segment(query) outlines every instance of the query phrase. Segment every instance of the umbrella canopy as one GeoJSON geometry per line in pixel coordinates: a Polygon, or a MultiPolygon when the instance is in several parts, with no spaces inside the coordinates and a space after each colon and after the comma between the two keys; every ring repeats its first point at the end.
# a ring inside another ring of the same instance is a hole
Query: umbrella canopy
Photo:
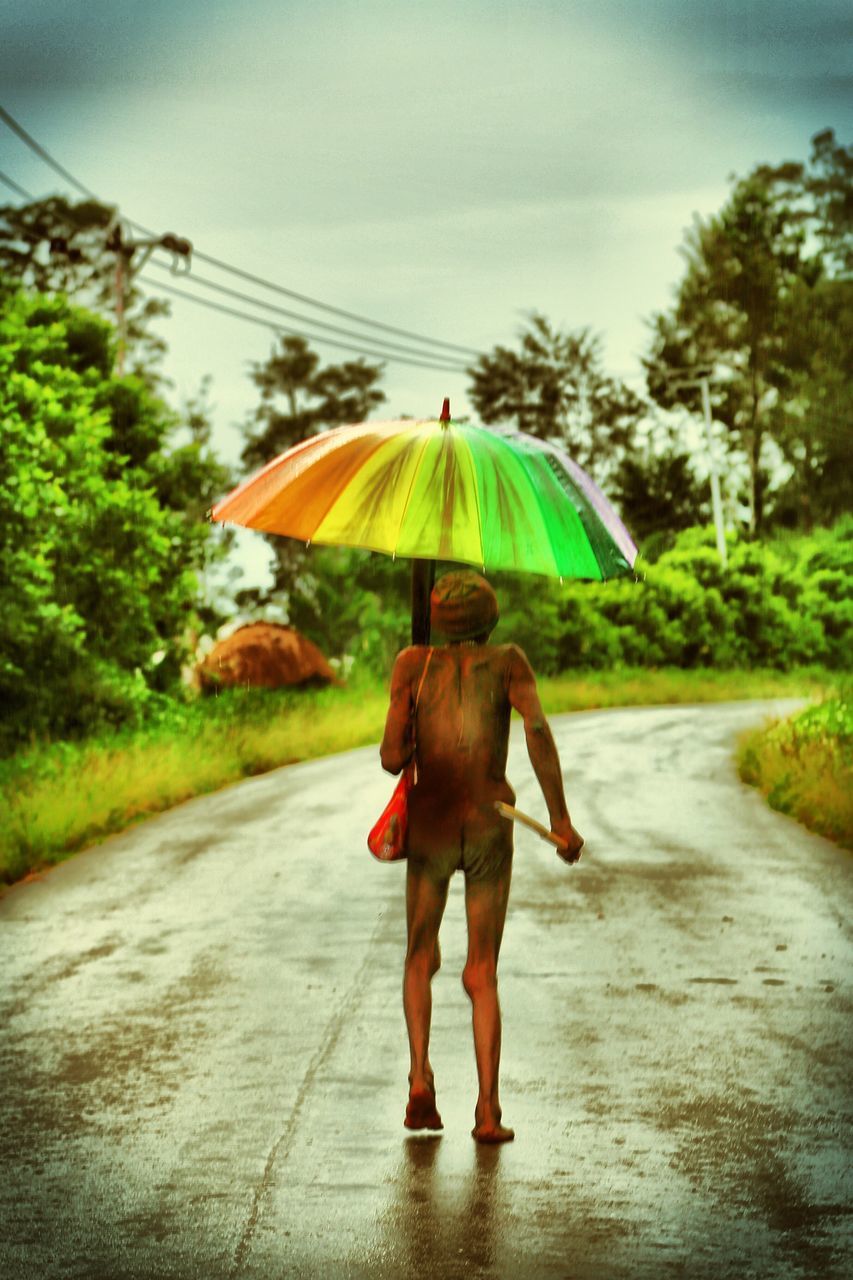
{"type": "Polygon", "coordinates": [[[450,420],[447,401],[441,419],[368,423],[337,428],[306,440],[277,457],[213,507],[212,518],[315,543],[359,547],[401,557],[459,562],[488,570],[505,569],[557,577],[601,580],[631,572],[638,551],[623,524],[592,480],[558,447],[515,430],[493,430],[450,420]]]}

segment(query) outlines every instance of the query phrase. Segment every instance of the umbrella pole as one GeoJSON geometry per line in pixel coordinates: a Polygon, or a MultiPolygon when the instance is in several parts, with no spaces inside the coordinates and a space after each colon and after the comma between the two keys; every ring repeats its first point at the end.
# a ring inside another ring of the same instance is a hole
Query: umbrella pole
{"type": "Polygon", "coordinates": [[[412,564],[412,628],[411,632],[413,645],[428,645],[430,641],[430,596],[435,581],[436,565],[435,560],[413,559],[412,564]]]}

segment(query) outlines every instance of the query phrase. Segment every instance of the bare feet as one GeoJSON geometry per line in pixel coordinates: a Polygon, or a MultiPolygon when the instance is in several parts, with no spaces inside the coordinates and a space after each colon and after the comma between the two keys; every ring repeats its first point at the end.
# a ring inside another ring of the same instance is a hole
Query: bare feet
{"type": "Polygon", "coordinates": [[[514,1130],[499,1123],[478,1125],[471,1131],[472,1136],[478,1143],[487,1144],[496,1144],[514,1140],[514,1130]]]}
{"type": "Polygon", "coordinates": [[[411,1090],[404,1120],[405,1127],[414,1130],[426,1129],[433,1130],[439,1130],[443,1128],[443,1123],[436,1107],[436,1099],[434,1090],[427,1089],[411,1090]]]}
{"type": "Polygon", "coordinates": [[[472,1136],[477,1142],[485,1144],[493,1144],[512,1141],[515,1135],[514,1130],[501,1124],[501,1112],[481,1113],[475,1110],[475,1126],[471,1132],[472,1136]]]}

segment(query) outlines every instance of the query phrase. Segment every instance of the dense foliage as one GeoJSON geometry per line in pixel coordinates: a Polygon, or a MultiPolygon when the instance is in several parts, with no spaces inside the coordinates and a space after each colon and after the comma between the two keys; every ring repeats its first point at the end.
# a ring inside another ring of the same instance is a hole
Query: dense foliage
{"type": "Polygon", "coordinates": [[[153,691],[175,683],[197,593],[197,575],[208,554],[208,529],[202,514],[226,479],[200,438],[177,447],[172,440],[179,421],[136,377],[113,377],[114,332],[106,322],[56,296],[14,294],[5,290],[0,330],[0,700],[3,710],[0,744],[4,749],[31,735],[69,735],[106,723],[119,723],[140,714],[153,691]]]}

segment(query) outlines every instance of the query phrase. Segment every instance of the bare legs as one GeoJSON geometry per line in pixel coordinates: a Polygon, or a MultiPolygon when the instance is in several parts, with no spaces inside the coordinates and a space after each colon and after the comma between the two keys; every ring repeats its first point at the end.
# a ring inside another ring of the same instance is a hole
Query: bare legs
{"type": "Polygon", "coordinates": [[[448,880],[436,884],[413,861],[407,867],[407,916],[408,942],[403,985],[403,1001],[409,1039],[411,1061],[409,1078],[410,1094],[404,1124],[410,1128],[441,1129],[442,1123],[435,1105],[434,1078],[428,1055],[431,1017],[431,979],[440,966],[438,935],[447,896],[448,880]]]}
{"type": "MultiPolygon", "coordinates": [[[[468,929],[468,954],[462,981],[472,1003],[473,1029],[479,1088],[472,1134],[478,1142],[495,1143],[513,1139],[513,1130],[502,1125],[499,1097],[499,1066],[501,1042],[501,1023],[497,989],[497,965],[509,896],[511,863],[500,878],[486,882],[466,882],[466,910],[468,929]]],[[[410,1047],[410,1096],[404,1123],[411,1129],[443,1127],[436,1108],[434,1078],[429,1059],[429,1041],[431,1017],[431,980],[441,964],[438,935],[447,897],[448,881],[436,883],[413,861],[407,867],[407,910],[408,942],[403,985],[403,1000],[410,1047]]]]}
{"type": "Polygon", "coordinates": [[[499,1099],[499,1068],[501,1041],[501,1022],[497,986],[497,965],[510,888],[511,864],[508,864],[502,876],[494,881],[466,882],[466,909],[468,928],[468,955],[463,975],[463,984],[472,1002],[473,1030],[479,1085],[479,1094],[475,1111],[475,1125],[471,1135],[479,1142],[494,1143],[513,1140],[514,1132],[501,1124],[501,1111],[499,1099]]]}

